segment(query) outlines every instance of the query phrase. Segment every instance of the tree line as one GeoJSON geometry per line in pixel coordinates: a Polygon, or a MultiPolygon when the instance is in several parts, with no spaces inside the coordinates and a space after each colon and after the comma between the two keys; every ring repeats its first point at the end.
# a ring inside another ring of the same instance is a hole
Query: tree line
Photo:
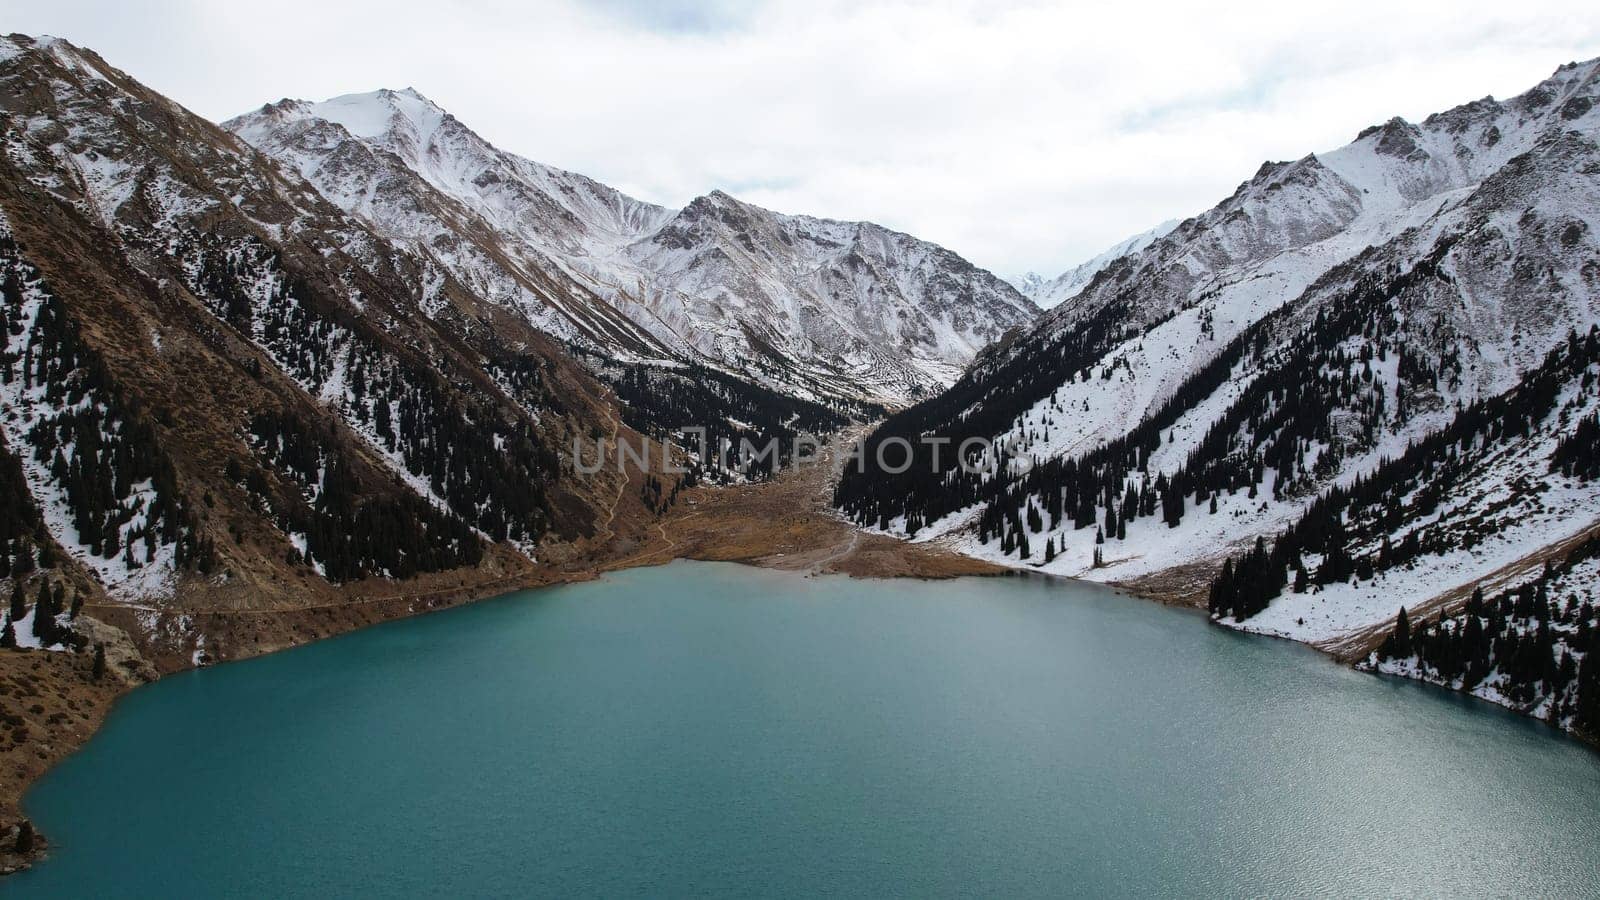
{"type": "Polygon", "coordinates": [[[1461,611],[1414,623],[1404,607],[1399,611],[1393,628],[1366,666],[1395,669],[1466,693],[1489,688],[1525,712],[1533,712],[1554,724],[1600,737],[1600,625],[1592,594],[1596,563],[1600,561],[1600,537],[1591,537],[1559,560],[1548,561],[1539,574],[1488,599],[1479,587],[1461,611]]]}

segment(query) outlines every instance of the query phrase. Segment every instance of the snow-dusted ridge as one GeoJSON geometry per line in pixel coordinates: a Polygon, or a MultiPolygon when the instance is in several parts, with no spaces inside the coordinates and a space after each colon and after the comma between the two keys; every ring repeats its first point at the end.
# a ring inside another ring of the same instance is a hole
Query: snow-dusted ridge
{"type": "Polygon", "coordinates": [[[1056,277],[1048,279],[1034,272],[1027,273],[1014,281],[1015,286],[1042,309],[1051,309],[1077,296],[1098,273],[1122,257],[1142,251],[1156,241],[1170,233],[1179,225],[1179,220],[1173,219],[1164,222],[1151,229],[1129,237],[1056,277]]]}
{"type": "MultiPolygon", "coordinates": [[[[416,253],[325,198],[310,182],[235,136],[145,87],[92,52],[60,40],[0,36],[0,243],[0,434],[0,487],[13,501],[0,517],[5,587],[96,608],[110,601],[139,606],[129,635],[187,658],[202,629],[181,614],[187,605],[244,608],[299,603],[365,579],[404,579],[526,555],[549,541],[574,540],[594,527],[596,503],[615,496],[604,475],[586,481],[569,477],[559,458],[567,436],[614,423],[608,390],[487,284],[462,282],[437,254],[416,253]]],[[[24,617],[20,602],[5,614],[50,644],[80,646],[88,632],[24,617]]],[[[615,337],[648,352],[647,333],[617,316],[615,337]]],[[[203,635],[211,659],[230,652],[222,635],[203,635]]],[[[463,218],[470,212],[457,203],[443,213],[463,218]]],[[[530,291],[529,308],[551,309],[530,291]]]]}
{"type": "Polygon", "coordinates": [[[413,89],[347,95],[318,103],[287,99],[231,120],[224,125],[304,176],[329,198],[396,241],[430,257],[493,301],[516,308],[547,331],[629,359],[703,362],[800,396],[866,399],[901,404],[951,383],[979,351],[1011,328],[1031,322],[1039,310],[1011,286],[944,249],[880,226],[774,213],[713,190],[678,211],[642,202],[583,176],[500,151],[413,89]]]}
{"type": "MultiPolygon", "coordinates": [[[[1229,453],[1212,432],[1261,377],[1275,377],[1296,348],[1322,340],[1344,341],[1346,371],[1323,370],[1317,377],[1354,377],[1363,397],[1328,423],[1343,448],[1331,470],[1316,469],[1317,446],[1302,450],[1318,489],[1354,483],[1454,419],[1461,407],[1510,390],[1566,337],[1600,322],[1600,60],[1564,66],[1533,90],[1507,101],[1479,100],[1411,124],[1397,118],[1368,129],[1340,150],[1264,166],[1223,202],[1134,251],[1115,255],[1073,297],[1049,310],[1025,337],[984,356],[941,405],[889,422],[899,432],[965,435],[979,421],[1007,454],[1012,476],[1047,460],[1076,460],[1130,433],[1176,397],[1183,401],[1132,483],[1134,490],[1229,453]],[[1377,332],[1319,333],[1319,316],[1348,308],[1358,299],[1389,316],[1377,332]],[[1186,387],[1243,334],[1253,341],[1213,388],[1186,387]],[[1400,368],[1397,347],[1438,373],[1432,383],[1400,368]]],[[[876,493],[841,487],[868,526],[918,540],[938,540],[983,559],[1101,581],[1135,582],[1189,565],[1208,566],[1296,522],[1318,494],[1297,489],[1279,496],[1270,466],[1258,485],[1212,493],[1218,509],[1196,508],[1194,496],[1176,528],[1154,515],[1127,521],[1125,536],[1096,544],[1096,527],[1074,527],[1071,518],[1030,532],[1027,555],[978,536],[984,501],[945,511],[937,484],[898,482],[876,493]]],[[[1474,547],[1368,581],[1282,597],[1237,626],[1320,643],[1391,620],[1399,607],[1482,577],[1496,567],[1579,532],[1600,517],[1600,497],[1593,485],[1547,475],[1549,450],[1575,419],[1566,415],[1543,425],[1450,492],[1459,496],[1449,516],[1500,530],[1474,547]],[[1505,506],[1512,483],[1546,485],[1520,508],[1505,506]]],[[[1250,448],[1250,428],[1276,409],[1269,398],[1256,398],[1232,439],[1237,453],[1250,448]]],[[[1048,499],[1037,493],[1015,508],[1019,519],[1048,499]]]]}

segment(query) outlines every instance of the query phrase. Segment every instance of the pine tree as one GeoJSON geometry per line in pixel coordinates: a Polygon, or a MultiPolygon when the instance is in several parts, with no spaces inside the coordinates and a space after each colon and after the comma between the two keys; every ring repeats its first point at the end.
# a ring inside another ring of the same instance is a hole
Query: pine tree
{"type": "Polygon", "coordinates": [[[1577,727],[1591,735],[1600,736],[1600,629],[1595,629],[1590,634],[1584,657],[1578,669],[1575,720],[1577,727]]]}
{"type": "Polygon", "coordinates": [[[13,587],[10,599],[9,616],[12,621],[19,621],[27,616],[27,609],[22,581],[16,578],[13,583],[13,587]]]}
{"type": "Polygon", "coordinates": [[[32,633],[46,646],[56,643],[56,633],[55,612],[53,608],[53,598],[47,583],[41,582],[35,605],[35,613],[32,623],[32,633]]]}
{"type": "Polygon", "coordinates": [[[8,649],[17,647],[15,630],[9,617],[6,618],[3,629],[0,629],[0,648],[4,648],[8,649]]]}
{"type": "Polygon", "coordinates": [[[97,682],[105,676],[107,668],[105,645],[99,642],[96,646],[91,678],[97,682]]]}
{"type": "Polygon", "coordinates": [[[1391,636],[1390,654],[1393,658],[1404,659],[1413,655],[1412,636],[1406,609],[1402,606],[1397,614],[1395,626],[1391,636]]]}

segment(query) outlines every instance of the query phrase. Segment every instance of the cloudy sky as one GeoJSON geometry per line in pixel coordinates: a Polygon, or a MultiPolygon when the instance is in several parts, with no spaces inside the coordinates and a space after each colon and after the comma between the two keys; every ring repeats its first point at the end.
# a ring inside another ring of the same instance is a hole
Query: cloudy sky
{"type": "Polygon", "coordinates": [[[855,0],[716,2],[609,0],[251,3],[0,0],[0,29],[57,35],[100,51],[112,63],[205,116],[221,119],[285,96],[313,99],[383,87],[415,87],[502,148],[599,178],[644,199],[677,206],[715,187],[779,211],[872,220],[937,241],[1006,276],[1032,269],[1052,274],[1162,220],[1196,214],[1225,196],[1263,162],[1341,146],[1364,126],[1398,115],[1413,119],[1487,94],[1508,97],[1536,84],[1562,62],[1600,55],[1600,16],[1585,2],[1381,2],[1222,4],[989,2],[883,3],[855,0]]]}

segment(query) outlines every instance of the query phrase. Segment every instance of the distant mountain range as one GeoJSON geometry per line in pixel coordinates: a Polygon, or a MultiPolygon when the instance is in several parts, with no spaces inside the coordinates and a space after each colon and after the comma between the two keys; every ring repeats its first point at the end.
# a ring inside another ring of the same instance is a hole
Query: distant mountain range
{"type": "Polygon", "coordinates": [[[229,121],[224,125],[310,181],[321,193],[392,241],[426,257],[491,300],[522,311],[542,329],[610,353],[644,360],[704,363],[810,399],[847,397],[899,404],[949,385],[981,347],[1036,317],[1037,308],[1007,283],[940,247],[869,223],[851,223],[773,213],[714,190],[678,211],[640,202],[591,179],[500,151],[414,90],[347,95],[317,104],[287,99],[229,121]]]}
{"type": "Polygon", "coordinates": [[[1179,224],[1178,220],[1168,220],[1154,228],[1125,239],[1103,252],[1054,278],[1048,279],[1031,272],[1018,279],[1015,286],[1041,308],[1048,309],[1058,306],[1079,294],[1099,272],[1118,259],[1143,250],[1158,239],[1166,236],[1179,224]]]}

